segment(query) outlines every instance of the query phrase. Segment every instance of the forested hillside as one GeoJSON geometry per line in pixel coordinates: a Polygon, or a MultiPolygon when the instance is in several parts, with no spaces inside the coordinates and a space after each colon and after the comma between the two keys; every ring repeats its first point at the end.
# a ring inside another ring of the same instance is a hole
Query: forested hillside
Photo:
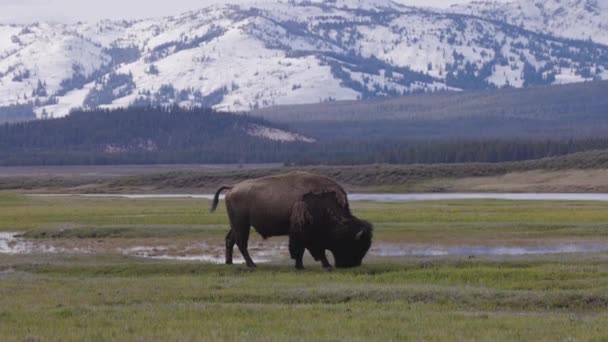
{"type": "Polygon", "coordinates": [[[215,112],[210,109],[153,108],[149,107],[111,110],[77,111],[65,118],[33,121],[25,123],[5,124],[0,127],[0,165],[128,164],[183,163],[264,163],[307,164],[359,164],[382,163],[402,164],[427,163],[501,162],[525,160],[564,155],[582,151],[608,149],[608,138],[559,139],[505,138],[411,139],[407,136],[380,138],[361,136],[313,140],[292,131],[290,127],[249,116],[215,112]]]}
{"type": "Polygon", "coordinates": [[[258,118],[219,112],[209,109],[182,109],[178,107],[162,108],[145,107],[109,110],[93,110],[77,111],[64,118],[0,125],[0,164],[80,164],[176,162],[180,161],[231,162],[250,161],[266,158],[265,154],[282,148],[282,140],[308,144],[306,137],[284,130],[279,126],[258,118]]]}
{"type": "Polygon", "coordinates": [[[354,164],[385,163],[397,164],[436,163],[499,162],[528,160],[608,148],[608,81],[559,86],[456,93],[452,92],[407,96],[379,101],[335,102],[323,104],[269,108],[245,115],[217,112],[211,109],[182,109],[178,107],[132,107],[124,109],[76,111],[66,118],[0,125],[0,165],[213,163],[354,164]]]}
{"type": "Polygon", "coordinates": [[[322,139],[355,138],[386,138],[416,140],[441,139],[480,139],[499,138],[554,139],[608,136],[608,81],[599,81],[576,84],[518,89],[511,89],[423,94],[374,101],[341,101],[319,104],[272,107],[253,111],[252,115],[287,124],[300,131],[322,139]]]}

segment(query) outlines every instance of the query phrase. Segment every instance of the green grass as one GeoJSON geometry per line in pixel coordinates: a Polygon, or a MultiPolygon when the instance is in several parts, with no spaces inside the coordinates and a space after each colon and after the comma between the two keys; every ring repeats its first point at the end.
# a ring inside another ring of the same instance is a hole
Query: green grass
{"type": "MultiPolygon", "coordinates": [[[[608,252],[585,255],[560,255],[505,257],[413,257],[392,258],[368,257],[361,268],[325,272],[316,263],[308,262],[306,271],[295,272],[290,260],[282,260],[250,270],[242,266],[209,265],[204,263],[148,260],[112,254],[72,255],[63,254],[31,255],[0,255],[0,341],[43,340],[48,341],[115,340],[436,340],[608,341],[608,252]]],[[[443,201],[394,204],[353,203],[354,213],[376,224],[375,243],[405,242],[454,244],[539,243],[580,240],[607,242],[608,203],[588,202],[443,201]]],[[[79,241],[145,239],[208,239],[217,242],[227,230],[225,212],[208,214],[208,201],[187,199],[139,200],[68,197],[36,198],[0,193],[0,231],[21,231],[33,239],[63,239],[79,241]]]]}
{"type": "Polygon", "coordinates": [[[372,264],[356,270],[325,272],[318,269],[296,272],[289,266],[267,264],[252,272],[243,268],[185,263],[146,263],[129,259],[83,260],[53,260],[51,265],[20,264],[13,258],[13,273],[0,282],[2,308],[0,314],[5,324],[0,325],[0,336],[21,340],[27,337],[62,340],[101,339],[168,339],[172,340],[207,339],[287,339],[380,340],[411,339],[564,340],[571,336],[581,340],[601,340],[607,333],[608,277],[599,262],[582,271],[576,270],[577,262],[558,265],[554,261],[506,263],[494,262],[465,264],[440,259],[430,265],[426,262],[405,262],[401,264],[372,264]]]}
{"type": "MultiPolygon", "coordinates": [[[[392,240],[415,241],[428,239],[448,241],[456,236],[468,240],[494,236],[543,238],[608,237],[608,229],[604,229],[608,216],[608,203],[596,202],[512,201],[487,200],[471,200],[467,201],[441,201],[388,204],[368,203],[352,203],[355,214],[374,223],[376,227],[376,237],[382,240],[392,240]]],[[[91,237],[183,237],[217,235],[226,234],[228,221],[222,204],[215,213],[209,213],[209,201],[188,199],[145,199],[87,198],[78,196],[56,197],[31,197],[0,192],[0,231],[28,231],[29,237],[91,237]]]]}
{"type": "MultiPolygon", "coordinates": [[[[173,226],[179,229],[189,226],[194,226],[226,224],[227,220],[226,215],[209,213],[209,202],[205,200],[173,199],[153,199],[141,200],[105,198],[63,197],[31,197],[9,194],[0,194],[0,230],[11,230],[15,231],[46,228],[83,226],[87,228],[112,227],[128,227],[125,231],[129,231],[136,227],[148,226],[162,227],[173,226]]],[[[224,225],[221,230],[225,232],[224,225]]]]}

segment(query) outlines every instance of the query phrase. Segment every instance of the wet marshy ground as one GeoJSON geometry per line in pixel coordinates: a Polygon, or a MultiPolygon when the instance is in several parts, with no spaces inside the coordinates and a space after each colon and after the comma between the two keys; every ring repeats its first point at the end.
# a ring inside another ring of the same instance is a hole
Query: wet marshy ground
{"type": "MultiPolygon", "coordinates": [[[[229,224],[223,205],[216,213],[209,213],[208,199],[184,198],[135,198],[66,196],[36,197],[0,193],[0,340],[289,340],[296,336],[309,340],[345,339],[350,340],[519,340],[529,341],[602,340],[608,331],[608,202],[580,200],[556,201],[479,200],[383,202],[378,199],[352,202],[353,213],[375,225],[373,245],[361,267],[327,272],[307,255],[306,271],[296,272],[288,255],[286,236],[264,240],[253,232],[248,249],[259,266],[255,271],[215,264],[224,262],[224,240],[229,224]]],[[[238,248],[234,249],[235,262],[242,262],[238,248]]]]}
{"type": "MultiPolygon", "coordinates": [[[[0,237],[0,254],[11,254],[15,255],[61,253],[72,254],[118,254],[135,257],[170,260],[197,261],[212,263],[224,263],[224,241],[194,239],[196,240],[155,238],[149,239],[28,239],[16,232],[1,232],[0,237]]],[[[546,254],[593,253],[608,251],[608,244],[589,241],[568,242],[551,242],[542,244],[510,245],[460,245],[377,242],[372,247],[368,254],[375,257],[466,256],[513,256],[546,254]]],[[[285,239],[277,239],[251,242],[249,248],[252,258],[258,263],[265,263],[290,258],[285,239]]],[[[235,246],[234,263],[243,263],[240,253],[235,246]]]]}

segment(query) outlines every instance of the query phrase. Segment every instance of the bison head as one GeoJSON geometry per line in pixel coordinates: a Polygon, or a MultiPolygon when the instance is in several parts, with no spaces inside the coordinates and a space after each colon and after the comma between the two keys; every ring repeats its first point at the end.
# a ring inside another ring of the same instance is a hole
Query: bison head
{"type": "Polygon", "coordinates": [[[371,246],[373,228],[371,224],[352,215],[348,203],[340,200],[335,192],[327,192],[325,193],[309,193],[303,196],[301,201],[295,204],[292,214],[292,220],[301,232],[308,236],[307,240],[313,240],[315,244],[321,245],[325,249],[330,250],[334,257],[336,267],[341,268],[360,266],[364,257],[371,246]]]}
{"type": "Polygon", "coordinates": [[[341,239],[330,248],[335,260],[335,266],[339,268],[357,267],[361,265],[363,259],[371,245],[373,228],[371,224],[353,216],[344,222],[347,233],[343,235],[341,239]]]}

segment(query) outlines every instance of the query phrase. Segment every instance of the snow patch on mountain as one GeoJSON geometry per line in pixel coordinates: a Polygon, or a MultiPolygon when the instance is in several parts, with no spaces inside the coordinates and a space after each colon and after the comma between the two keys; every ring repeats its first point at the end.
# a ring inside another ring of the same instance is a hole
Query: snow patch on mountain
{"type": "Polygon", "coordinates": [[[263,138],[275,141],[288,142],[298,142],[313,143],[317,140],[296,133],[290,132],[276,128],[263,126],[256,124],[252,124],[246,129],[246,133],[251,136],[263,138]]]}
{"type": "Polygon", "coordinates": [[[452,6],[449,10],[478,16],[490,19],[506,22],[529,30],[572,39],[588,40],[603,44],[608,45],[608,1],[604,0],[517,0],[504,3],[492,1],[475,1],[468,4],[452,6]]]}

